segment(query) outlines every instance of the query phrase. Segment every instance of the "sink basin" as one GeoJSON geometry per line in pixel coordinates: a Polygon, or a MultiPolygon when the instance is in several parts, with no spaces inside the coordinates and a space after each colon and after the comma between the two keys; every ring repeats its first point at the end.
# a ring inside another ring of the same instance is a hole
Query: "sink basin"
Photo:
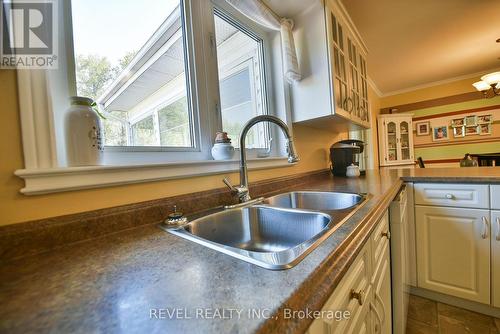
{"type": "Polygon", "coordinates": [[[274,207],[305,209],[323,211],[348,209],[360,204],[365,198],[364,196],[354,193],[330,192],[302,191],[296,191],[277,195],[266,199],[265,203],[274,207]]]}
{"type": "Polygon", "coordinates": [[[166,230],[171,233],[254,264],[270,269],[285,269],[291,267],[298,262],[323,240],[322,235],[326,238],[325,233],[331,229],[332,225],[331,217],[325,213],[294,210],[256,205],[257,206],[244,207],[221,211],[198,218],[181,227],[166,230]]]}

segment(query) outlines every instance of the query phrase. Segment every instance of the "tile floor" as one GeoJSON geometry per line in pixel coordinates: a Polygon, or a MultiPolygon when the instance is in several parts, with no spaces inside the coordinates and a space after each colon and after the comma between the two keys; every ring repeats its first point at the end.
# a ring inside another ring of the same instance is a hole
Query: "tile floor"
{"type": "Polygon", "coordinates": [[[464,333],[481,334],[500,334],[500,319],[495,318],[456,307],[416,296],[411,295],[409,304],[407,328],[407,334],[460,334],[464,333]]]}

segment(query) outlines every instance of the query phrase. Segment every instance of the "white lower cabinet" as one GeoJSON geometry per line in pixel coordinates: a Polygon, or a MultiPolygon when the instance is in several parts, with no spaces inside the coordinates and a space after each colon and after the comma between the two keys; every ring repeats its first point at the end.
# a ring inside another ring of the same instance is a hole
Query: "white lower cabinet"
{"type": "Polygon", "coordinates": [[[416,225],[417,265],[418,287],[482,303],[490,304],[490,211],[481,209],[470,209],[423,206],[416,205],[415,209],[416,225]]]}
{"type": "Polygon", "coordinates": [[[500,308],[500,211],[496,210],[491,212],[491,234],[492,270],[492,305],[495,307],[500,308]]]}
{"type": "Polygon", "coordinates": [[[371,305],[372,317],[372,332],[375,334],[390,334],[392,331],[392,318],[391,311],[392,313],[391,300],[391,280],[390,257],[388,243],[384,248],[384,252],[382,255],[381,260],[374,272],[373,289],[373,295],[374,297],[371,305]]]}
{"type": "Polygon", "coordinates": [[[324,334],[337,333],[341,334],[354,333],[391,333],[392,329],[391,314],[392,307],[391,300],[389,245],[388,239],[373,235],[387,232],[388,217],[387,212],[372,233],[372,235],[343,278],[323,307],[323,311],[343,312],[349,311],[350,316],[346,319],[329,319],[325,317],[314,320],[308,330],[308,334],[324,334]],[[382,251],[374,257],[373,249],[382,251]]]}

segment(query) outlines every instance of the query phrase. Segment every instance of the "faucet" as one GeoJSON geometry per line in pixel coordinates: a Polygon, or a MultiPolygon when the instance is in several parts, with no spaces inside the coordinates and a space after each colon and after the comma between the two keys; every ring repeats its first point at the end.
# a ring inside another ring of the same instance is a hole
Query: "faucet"
{"type": "Polygon", "coordinates": [[[244,126],[240,135],[240,165],[239,169],[240,175],[240,186],[233,186],[225,177],[223,181],[233,194],[237,195],[240,203],[248,203],[251,199],[249,192],[248,179],[248,174],[245,145],[246,136],[251,127],[260,122],[270,122],[279,126],[285,135],[287,143],[288,159],[288,163],[294,163],[299,161],[299,158],[296,152],[295,146],[288,126],[280,119],[274,116],[268,115],[259,115],[249,120],[244,126]]]}

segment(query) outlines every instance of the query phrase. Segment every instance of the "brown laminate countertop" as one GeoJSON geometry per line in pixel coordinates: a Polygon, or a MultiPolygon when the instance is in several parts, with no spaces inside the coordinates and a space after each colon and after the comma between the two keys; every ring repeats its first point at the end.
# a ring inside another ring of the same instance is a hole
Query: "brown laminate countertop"
{"type": "Polygon", "coordinates": [[[280,271],[267,270],[170,234],[153,225],[139,227],[99,238],[62,247],[56,251],[39,254],[7,262],[0,267],[0,332],[17,333],[37,332],[108,333],[242,333],[265,332],[304,332],[313,319],[285,318],[285,310],[320,309],[367,239],[371,231],[401,187],[403,181],[426,182],[455,182],[500,183],[500,168],[459,168],[453,169],[400,169],[368,171],[366,176],[356,179],[327,177],[323,180],[299,187],[303,190],[366,192],[372,195],[364,206],[351,217],[328,238],[292,269],[280,271]],[[176,309],[175,319],[168,319],[176,309]]]}

